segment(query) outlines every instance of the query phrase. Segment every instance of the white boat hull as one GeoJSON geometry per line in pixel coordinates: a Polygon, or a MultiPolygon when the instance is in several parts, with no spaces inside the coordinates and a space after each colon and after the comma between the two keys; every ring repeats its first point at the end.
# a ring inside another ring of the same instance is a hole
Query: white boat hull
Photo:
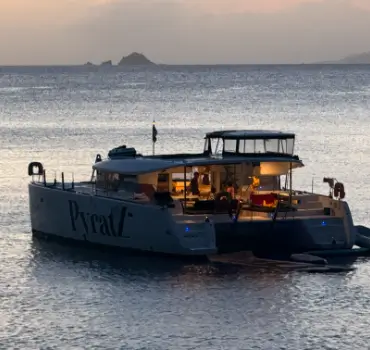
{"type": "Polygon", "coordinates": [[[347,202],[340,202],[340,209],[343,213],[342,217],[311,218],[307,217],[277,220],[275,224],[268,220],[240,221],[235,225],[228,215],[209,215],[210,220],[206,220],[206,215],[183,215],[182,210],[175,214],[173,209],[160,206],[102,196],[87,191],[85,185],[83,192],[77,185],[74,190],[63,190],[62,188],[46,186],[40,183],[29,183],[30,211],[33,234],[71,240],[83,243],[89,243],[172,255],[203,256],[220,253],[250,250],[260,254],[299,253],[311,250],[350,249],[354,244],[356,232],[347,202]]]}
{"type": "Polygon", "coordinates": [[[32,182],[29,186],[29,200],[32,230],[34,234],[52,236],[83,242],[159,253],[179,255],[208,255],[216,252],[215,231],[213,224],[209,221],[187,222],[175,221],[169,209],[153,205],[143,204],[120,200],[99,196],[47,187],[32,182]]]}

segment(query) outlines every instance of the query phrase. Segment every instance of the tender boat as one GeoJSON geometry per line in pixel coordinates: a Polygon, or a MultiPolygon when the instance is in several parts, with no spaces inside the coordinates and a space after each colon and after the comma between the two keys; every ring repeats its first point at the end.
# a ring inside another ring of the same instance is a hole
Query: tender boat
{"type": "Polygon", "coordinates": [[[294,154],[295,134],[276,131],[242,130],[231,130],[206,133],[203,153],[193,154],[139,155],[135,149],[122,146],[111,150],[106,160],[97,155],[90,181],[65,183],[63,172],[60,181],[48,182],[42,162],[29,163],[28,174],[33,177],[29,185],[29,197],[32,231],[34,235],[63,238],[77,241],[138,250],[178,255],[208,255],[228,252],[249,251],[262,255],[280,253],[297,254],[309,251],[350,249],[354,244],[357,232],[345,196],[343,184],[331,178],[323,178],[330,186],[330,195],[317,194],[293,189],[293,172],[304,165],[300,158],[294,154]]]}

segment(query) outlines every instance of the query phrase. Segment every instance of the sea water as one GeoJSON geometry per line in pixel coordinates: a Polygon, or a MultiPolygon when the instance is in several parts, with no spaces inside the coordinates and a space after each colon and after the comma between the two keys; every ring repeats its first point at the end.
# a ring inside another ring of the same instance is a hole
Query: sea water
{"type": "Polygon", "coordinates": [[[219,129],[270,129],[294,132],[297,136],[295,150],[306,166],[294,172],[294,188],[328,194],[328,185],[322,182],[323,177],[334,177],[344,183],[346,195],[356,224],[370,225],[370,135],[370,66],[311,66],[162,67],[146,70],[118,70],[89,71],[85,68],[47,67],[2,67],[0,75],[0,204],[0,348],[52,348],[169,349],[363,349],[368,347],[370,320],[368,315],[370,298],[370,261],[365,258],[354,258],[346,263],[356,267],[355,271],[332,274],[313,274],[282,270],[268,266],[240,266],[225,264],[188,264],[162,258],[108,253],[38,241],[31,237],[27,188],[27,164],[32,161],[42,161],[51,179],[64,171],[66,180],[87,180],[91,174],[91,166],[98,152],[104,156],[112,148],[126,143],[145,155],[152,153],[151,128],[154,119],[158,130],[157,153],[198,152],[203,150],[203,137],[206,132],[219,129]]]}

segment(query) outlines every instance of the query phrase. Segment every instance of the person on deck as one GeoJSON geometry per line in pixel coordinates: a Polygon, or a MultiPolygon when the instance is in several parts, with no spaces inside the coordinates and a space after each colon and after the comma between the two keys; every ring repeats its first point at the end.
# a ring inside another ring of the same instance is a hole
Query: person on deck
{"type": "Polygon", "coordinates": [[[208,186],[210,185],[210,181],[209,176],[208,174],[205,174],[203,175],[202,184],[208,186]]]}
{"type": "Polygon", "coordinates": [[[227,192],[230,194],[231,198],[231,199],[235,199],[235,190],[233,185],[232,182],[228,182],[226,189],[226,193],[227,192]]]}
{"type": "Polygon", "coordinates": [[[199,173],[197,172],[195,172],[193,177],[190,183],[190,190],[193,195],[198,195],[200,194],[198,180],[199,182],[199,173]]]}

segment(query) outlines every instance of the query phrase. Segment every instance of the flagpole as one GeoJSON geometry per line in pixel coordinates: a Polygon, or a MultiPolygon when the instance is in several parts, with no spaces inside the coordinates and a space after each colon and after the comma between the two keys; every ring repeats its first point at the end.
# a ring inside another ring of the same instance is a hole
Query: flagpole
{"type": "Polygon", "coordinates": [[[155,121],[153,118],[152,131],[152,153],[154,157],[155,153],[155,144],[157,140],[157,130],[155,125],[155,121]]]}

